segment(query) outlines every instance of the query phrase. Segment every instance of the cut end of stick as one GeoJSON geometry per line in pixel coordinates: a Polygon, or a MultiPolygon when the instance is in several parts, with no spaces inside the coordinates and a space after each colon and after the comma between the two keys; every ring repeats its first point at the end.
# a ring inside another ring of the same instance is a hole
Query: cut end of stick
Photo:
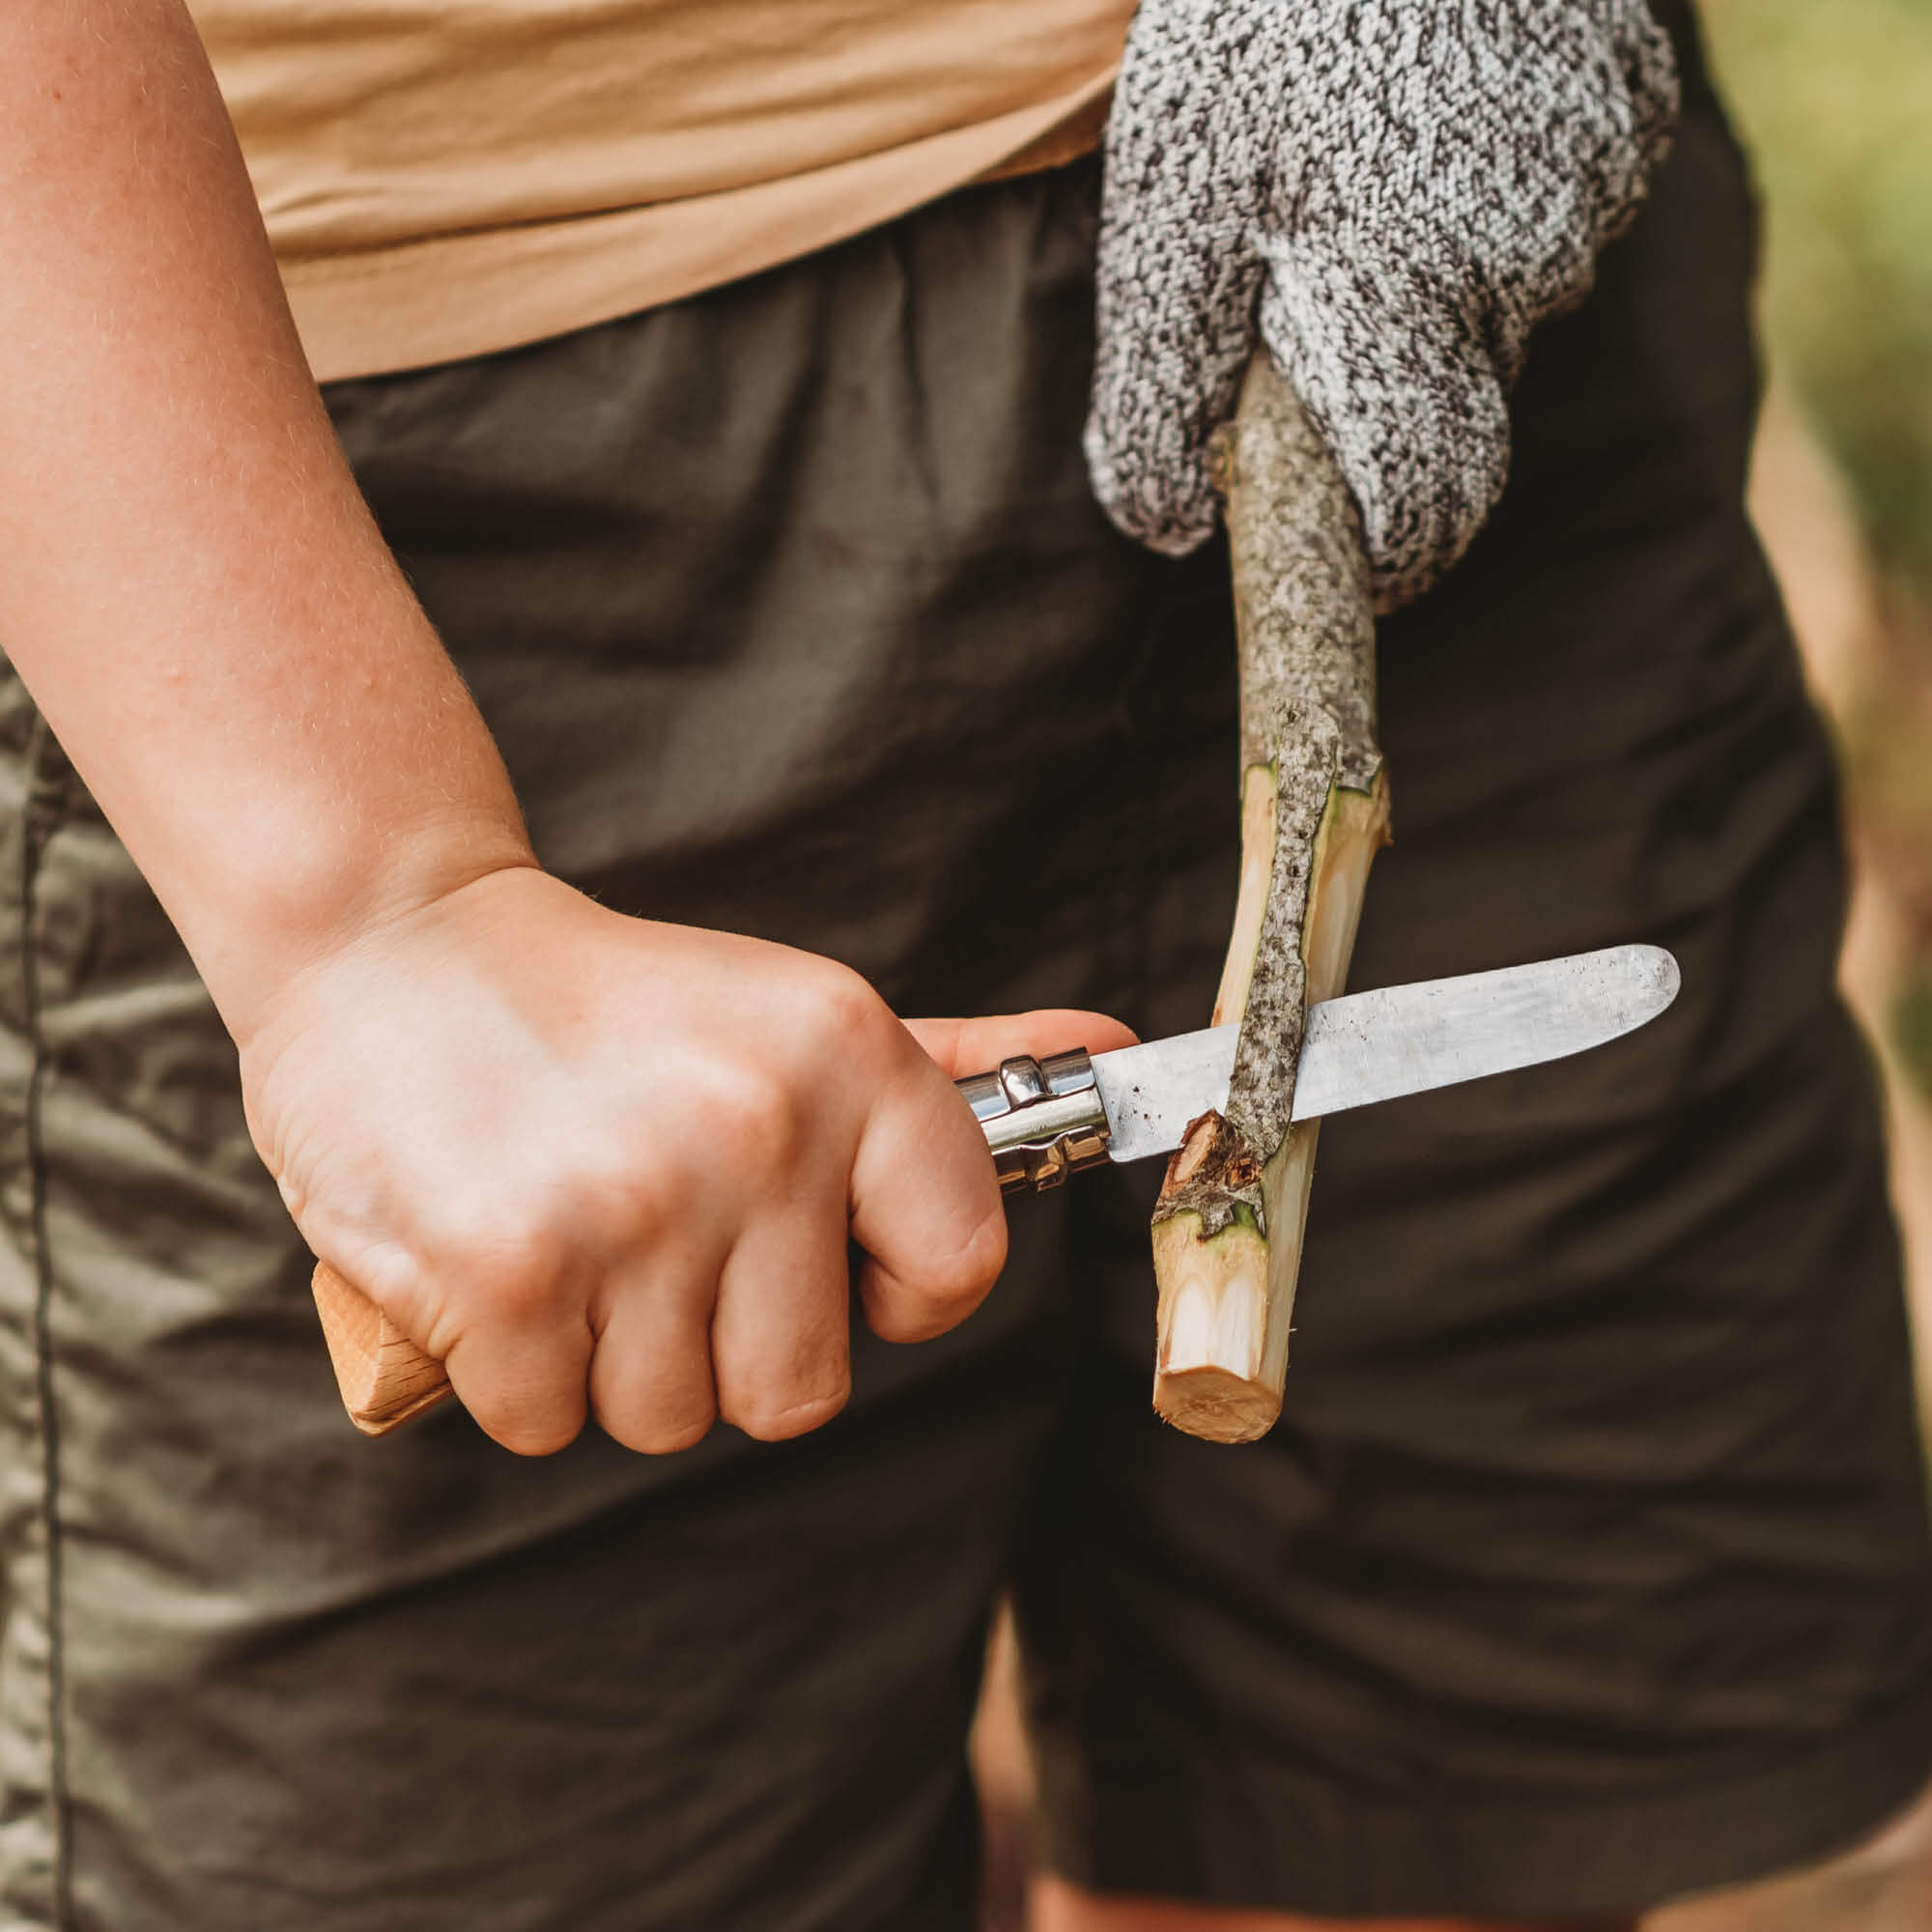
{"type": "Polygon", "coordinates": [[[1257,1441],[1268,1434],[1280,1414],[1282,1391],[1270,1391],[1221,1369],[1205,1368],[1164,1375],[1156,1378],[1154,1407],[1164,1421],[1199,1438],[1223,1444],[1257,1441]]]}
{"type": "Polygon", "coordinates": [[[1214,1441],[1247,1441],[1266,1433],[1279,1413],[1283,1383],[1268,1350],[1268,1244],[1253,1224],[1236,1219],[1204,1239],[1201,1214],[1182,1210],[1157,1222],[1153,1228],[1158,1343],[1152,1405],[1165,1419],[1187,1432],[1214,1441]]]}

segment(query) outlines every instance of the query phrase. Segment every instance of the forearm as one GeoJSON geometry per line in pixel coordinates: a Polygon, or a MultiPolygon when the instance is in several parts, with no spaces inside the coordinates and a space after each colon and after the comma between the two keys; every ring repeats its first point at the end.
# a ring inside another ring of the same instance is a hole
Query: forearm
{"type": "Polygon", "coordinates": [[[485,727],[360,501],[304,363],[234,138],[193,29],[179,0],[14,0],[0,23],[0,364],[10,373],[0,394],[0,638],[61,740],[181,929],[231,1026],[243,1033],[267,992],[340,931],[529,853],[506,777],[485,727]]]}
{"type": "MultiPolygon", "coordinates": [[[[622,917],[535,868],[496,748],[361,503],[306,371],[225,115],[180,0],[0,0],[0,639],[184,934],[237,1040],[248,1127],[303,1237],[440,1361],[482,1426],[513,1448],[548,1452],[572,1438],[589,1406],[617,1439],[647,1450],[687,1446],[720,1414],[754,1435],[792,1435],[830,1417],[845,1400],[853,1287],[880,1335],[918,1340],[957,1322],[987,1290],[1005,1256],[1005,1219],[981,1132],[943,1068],[857,974],[760,940],[622,917]]],[[[950,1043],[987,1062],[1081,1038],[1101,1051],[1130,1037],[1099,1014],[1019,1015],[950,1043]]],[[[952,1028],[921,1036],[943,1056],[952,1028]]]]}

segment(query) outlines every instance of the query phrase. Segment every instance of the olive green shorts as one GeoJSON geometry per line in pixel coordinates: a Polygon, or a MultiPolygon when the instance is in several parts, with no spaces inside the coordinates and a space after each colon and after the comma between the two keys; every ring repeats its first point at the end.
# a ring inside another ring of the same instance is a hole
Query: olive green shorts
{"type": "MultiPolygon", "coordinates": [[[[1743,174],[1713,107],[1695,87],[1690,122],[1653,203],[1580,312],[1542,331],[1520,391],[1514,483],[1495,523],[1447,586],[1382,631],[1383,716],[1399,842],[1378,865],[1354,971],[1367,986],[1645,938],[1677,951],[1685,990],[1672,1013],[1611,1052],[1338,1119],[1324,1134],[1284,1421],[1260,1446],[1217,1449],[1162,1430],[1151,1415],[1150,1173],[1105,1173],[1012,1207],[1012,1264],[980,1313],[941,1342],[891,1349],[858,1331],[851,1409],[806,1439],[759,1446],[724,1428],[687,1454],[645,1461],[591,1432],[554,1460],[513,1459],[451,1407],[373,1444],[343,1419],[307,1294],[308,1260],[245,1136],[232,1049],[173,933],[11,673],[0,689],[0,1505],[7,1598],[0,1690],[0,1885],[5,1926],[134,1932],[951,1932],[973,1922],[976,1817],[962,1751],[991,1605],[1006,1586],[1019,1603],[1051,1860],[1094,1886],[1330,1912],[1607,1913],[1815,1856],[1870,1827],[1932,1775],[1932,1586],[1901,1299],[1869,1066],[1832,989],[1843,887],[1831,766],[1739,497],[1753,406],[1743,174]]],[[[329,403],[355,469],[502,745],[544,861],[619,909],[768,935],[847,959],[909,1013],[1092,1004],[1151,1034],[1204,1023],[1233,904],[1236,819],[1233,658],[1222,555],[1158,561],[1110,533],[1081,468],[1095,180],[1090,165],[963,193],[825,254],[663,310],[482,361],[334,387],[329,403]]]]}

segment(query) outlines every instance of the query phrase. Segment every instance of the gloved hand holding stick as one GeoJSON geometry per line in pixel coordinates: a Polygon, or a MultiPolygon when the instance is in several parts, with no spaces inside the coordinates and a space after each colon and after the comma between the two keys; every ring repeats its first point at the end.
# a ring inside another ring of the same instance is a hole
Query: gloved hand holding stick
{"type": "Polygon", "coordinates": [[[1388,835],[1388,798],[1375,724],[1374,617],[1420,594],[1461,557],[1503,489],[1510,442],[1506,396],[1536,321],[1587,292],[1599,248],[1632,216],[1668,138],[1678,89],[1670,43],[1640,0],[1511,0],[1479,10],[1441,0],[1144,0],[1133,22],[1108,130],[1098,269],[1098,352],[1087,450],[1096,494],[1119,526],[1159,551],[1181,554],[1208,538],[1224,489],[1240,642],[1242,880],[1215,1018],[1242,1023],[1227,1113],[1205,1116],[1172,1162],[1152,1225],[1158,1294],[1155,1408],[1183,1429],[1219,1440],[1249,1440],[1272,1426],[1281,1401],[1317,1126],[1289,1124],[1306,1004],[1342,991],[1371,858],[1388,835]]]}

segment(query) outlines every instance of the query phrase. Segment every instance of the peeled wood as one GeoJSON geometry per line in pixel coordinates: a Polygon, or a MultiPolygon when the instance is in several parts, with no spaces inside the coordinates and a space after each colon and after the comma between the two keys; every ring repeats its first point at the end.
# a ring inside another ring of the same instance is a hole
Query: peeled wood
{"type": "Polygon", "coordinates": [[[1227,1112],[1203,1115],[1170,1162],[1151,1230],[1158,1300],[1154,1408],[1177,1427],[1215,1441],[1254,1440],[1279,1416],[1319,1123],[1289,1121],[1307,1005],[1342,992],[1372,859],[1389,836],[1388,791],[1375,724],[1374,626],[1370,576],[1355,505],[1328,452],[1287,384],[1263,355],[1252,364],[1221,453],[1234,580],[1241,693],[1242,857],[1239,895],[1213,1023],[1240,1022],[1227,1112]]]}

